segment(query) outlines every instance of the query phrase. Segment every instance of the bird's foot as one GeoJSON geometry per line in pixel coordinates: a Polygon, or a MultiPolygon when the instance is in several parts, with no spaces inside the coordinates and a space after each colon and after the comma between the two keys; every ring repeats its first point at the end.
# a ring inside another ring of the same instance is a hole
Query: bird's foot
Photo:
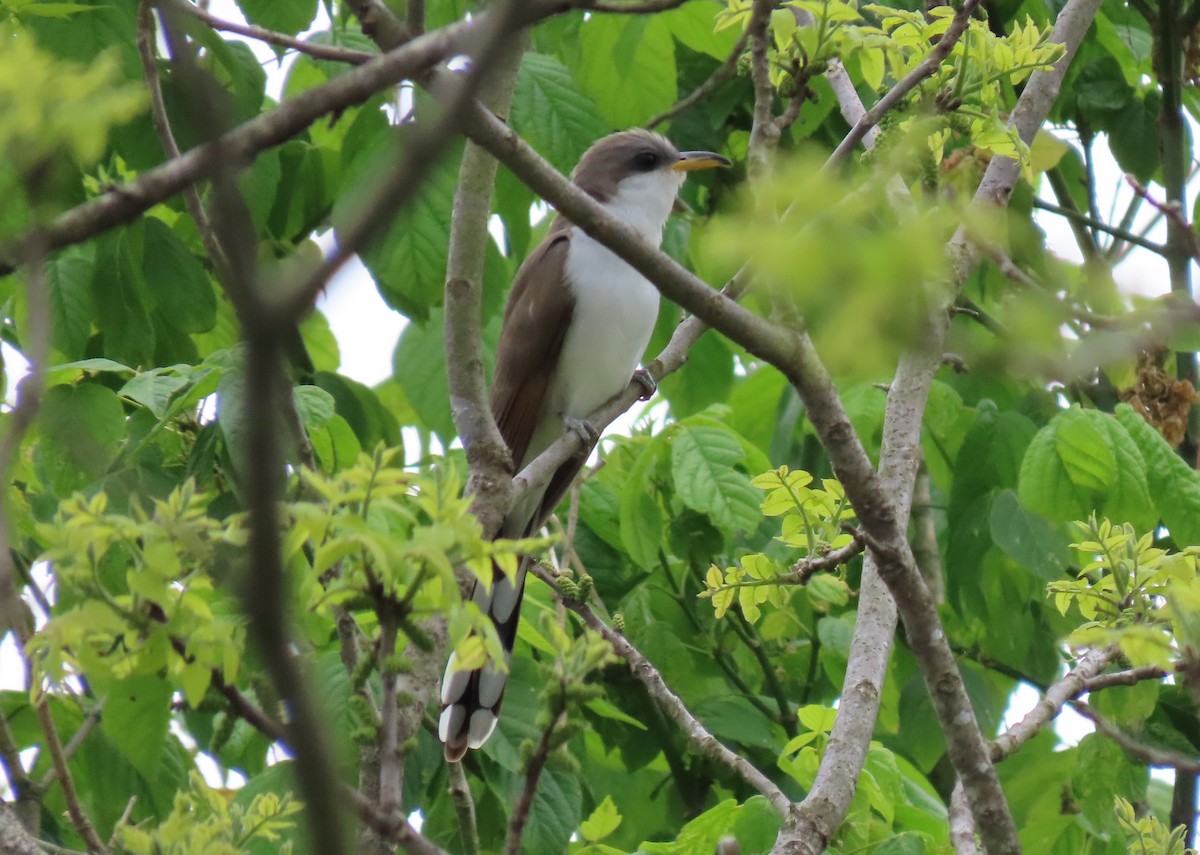
{"type": "Polygon", "coordinates": [[[599,433],[591,423],[583,419],[565,418],[564,423],[566,429],[577,434],[584,444],[585,448],[590,449],[598,441],[599,433]]]}
{"type": "Polygon", "coordinates": [[[647,369],[643,368],[637,368],[632,377],[632,381],[635,382],[643,388],[643,394],[639,395],[639,400],[644,401],[650,400],[654,395],[657,390],[658,386],[657,382],[647,369]]]}

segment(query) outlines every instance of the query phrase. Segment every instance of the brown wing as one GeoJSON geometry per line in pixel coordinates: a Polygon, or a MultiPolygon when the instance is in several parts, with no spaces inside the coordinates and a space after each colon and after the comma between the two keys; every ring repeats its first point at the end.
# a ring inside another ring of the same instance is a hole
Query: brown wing
{"type": "Polygon", "coordinates": [[[574,299],[564,279],[564,268],[570,241],[569,232],[553,232],[531,253],[517,273],[506,307],[497,350],[491,404],[500,432],[511,453],[516,467],[521,466],[533,434],[544,414],[545,397],[555,370],[574,308],[574,299]],[[530,310],[536,305],[536,315],[530,310]]]}

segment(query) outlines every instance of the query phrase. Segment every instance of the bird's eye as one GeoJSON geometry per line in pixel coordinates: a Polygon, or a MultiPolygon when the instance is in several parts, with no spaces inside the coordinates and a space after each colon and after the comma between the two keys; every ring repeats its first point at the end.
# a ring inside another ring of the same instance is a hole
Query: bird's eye
{"type": "Polygon", "coordinates": [[[661,157],[658,152],[650,150],[644,150],[635,155],[633,163],[638,170],[645,171],[650,171],[658,167],[661,162],[661,157]]]}

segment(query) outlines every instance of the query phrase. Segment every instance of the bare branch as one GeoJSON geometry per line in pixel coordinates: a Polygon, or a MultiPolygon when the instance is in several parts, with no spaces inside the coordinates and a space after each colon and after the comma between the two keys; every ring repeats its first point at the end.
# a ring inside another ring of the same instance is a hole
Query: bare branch
{"type": "MultiPolygon", "coordinates": [[[[626,661],[635,677],[644,684],[649,694],[668,717],[677,724],[692,746],[702,754],[733,772],[764,797],[780,815],[786,817],[791,809],[791,801],[779,787],[744,758],[722,745],[694,716],[666,684],[660,672],[622,635],[607,625],[585,604],[564,598],[562,602],[582,618],[585,624],[602,636],[612,646],[615,653],[626,661]]],[[[547,569],[535,563],[531,571],[557,591],[556,580],[547,569]]]]}
{"type": "Polygon", "coordinates": [[[954,849],[955,855],[981,855],[977,840],[973,816],[965,796],[965,792],[960,781],[956,781],[951,796],[948,818],[951,842],[954,849]]]}
{"type": "Polygon", "coordinates": [[[1161,680],[1168,675],[1167,671],[1151,666],[1141,666],[1141,667],[1105,674],[1099,674],[1086,680],[1083,691],[1088,692],[1098,691],[1115,686],[1131,686],[1146,680],[1161,680]]]}
{"type": "Polygon", "coordinates": [[[619,2],[609,2],[609,0],[575,0],[569,4],[570,8],[581,9],[592,12],[623,14],[653,14],[671,10],[682,6],[688,0],[645,0],[627,3],[619,2]]]}
{"type": "Polygon", "coordinates": [[[1057,214],[1077,223],[1085,225],[1097,230],[1111,235],[1126,243],[1138,246],[1162,256],[1166,253],[1166,247],[1129,230],[1113,226],[1075,210],[1034,197],[1032,204],[1034,208],[1057,214]]]}
{"type": "Polygon", "coordinates": [[[411,855],[450,855],[447,852],[423,836],[411,826],[406,817],[400,812],[388,814],[382,812],[359,792],[349,788],[344,788],[343,793],[361,820],[387,839],[399,846],[411,855]]]}
{"type": "Polygon", "coordinates": [[[1067,675],[1050,687],[1035,707],[1019,722],[992,743],[992,759],[998,761],[1012,754],[1022,745],[1034,736],[1057,716],[1065,703],[1086,691],[1088,682],[1101,673],[1112,658],[1113,650],[1090,650],[1067,675]]]}
{"type": "Polygon", "coordinates": [[[869,110],[855,121],[854,125],[827,160],[824,168],[830,169],[843,162],[874,126],[914,88],[937,71],[966,30],[972,15],[979,4],[979,0],[966,0],[956,13],[948,28],[927,56],[917,66],[898,82],[869,110]]]}
{"type": "Polygon", "coordinates": [[[212,14],[187,0],[156,0],[173,8],[186,13],[200,20],[215,30],[229,32],[267,43],[297,51],[317,59],[343,62],[356,65],[362,64],[375,58],[376,54],[328,45],[306,42],[260,26],[224,20],[212,14]]]}
{"type": "Polygon", "coordinates": [[[0,802],[0,855],[42,855],[42,850],[38,847],[38,842],[30,834],[18,817],[17,811],[10,805],[0,802]]]}
{"type": "Polygon", "coordinates": [[[791,565],[788,573],[774,580],[781,584],[806,584],[812,576],[821,571],[831,569],[847,562],[854,557],[862,553],[866,544],[857,530],[853,535],[850,543],[820,555],[803,558],[791,565]]]}
{"type": "MultiPolygon", "coordinates": [[[[100,719],[104,706],[104,701],[102,698],[88,710],[79,726],[63,748],[64,757],[68,760],[74,755],[100,719]]],[[[39,791],[45,791],[57,778],[57,769],[51,768],[42,776],[37,785],[39,791]]]]}
{"type": "Polygon", "coordinates": [[[1180,772],[1191,774],[1200,773],[1200,760],[1193,756],[1169,749],[1164,749],[1141,742],[1128,734],[1116,725],[1106,719],[1087,703],[1080,701],[1072,701],[1071,706],[1076,712],[1092,721],[1098,732],[1112,740],[1127,753],[1140,762],[1149,766],[1173,768],[1180,772]]]}
{"type": "MultiPolygon", "coordinates": [[[[444,343],[452,418],[467,456],[469,471],[468,491],[477,497],[472,508],[486,531],[496,532],[509,505],[512,461],[492,415],[484,370],[481,321],[482,287],[488,237],[487,229],[497,169],[495,157],[469,139],[465,146],[454,194],[444,296],[444,343]]],[[[499,58],[481,96],[481,102],[494,113],[507,114],[528,35],[526,31],[511,40],[504,56],[499,58]]]]}

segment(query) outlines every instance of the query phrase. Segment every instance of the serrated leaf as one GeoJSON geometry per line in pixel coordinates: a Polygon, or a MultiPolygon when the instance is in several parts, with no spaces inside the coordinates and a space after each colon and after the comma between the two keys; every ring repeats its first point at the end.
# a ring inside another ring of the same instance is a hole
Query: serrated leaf
{"type": "Polygon", "coordinates": [[[602,840],[612,834],[620,826],[622,818],[611,796],[607,795],[586,820],[581,824],[579,833],[587,842],[596,842],[602,840]]]}
{"type": "Polygon", "coordinates": [[[216,294],[207,274],[200,262],[176,235],[161,221],[153,217],[146,217],[143,256],[143,276],[157,311],[170,327],[184,333],[203,333],[212,329],[216,321],[216,294]]]}
{"type": "Polygon", "coordinates": [[[741,444],[729,430],[712,425],[683,422],[678,424],[672,445],[672,474],[678,495],[686,505],[711,517],[716,525],[727,532],[751,530],[760,522],[760,496],[745,474],[733,467],[745,457],[741,444]]]}
{"type": "Polygon", "coordinates": [[[620,512],[620,530],[621,540],[629,557],[644,569],[649,570],[658,566],[663,530],[662,512],[650,486],[649,475],[665,445],[659,441],[652,441],[645,447],[630,473],[621,495],[620,512]]]}
{"type": "Polygon", "coordinates": [[[66,248],[46,263],[46,280],[51,316],[54,348],[70,359],[81,357],[91,333],[95,310],[91,288],[94,255],[88,245],[66,248]]]}
{"type": "Polygon", "coordinates": [[[1115,412],[1116,418],[1127,431],[1145,460],[1149,490],[1159,514],[1177,544],[1200,544],[1200,475],[1188,465],[1150,425],[1127,404],[1119,404],[1115,412]]]}
{"type": "Polygon", "coordinates": [[[561,172],[569,173],[587,147],[610,130],[599,114],[591,98],[579,90],[567,68],[554,57],[531,52],[523,56],[509,115],[512,125],[536,150],[561,172]]]}

